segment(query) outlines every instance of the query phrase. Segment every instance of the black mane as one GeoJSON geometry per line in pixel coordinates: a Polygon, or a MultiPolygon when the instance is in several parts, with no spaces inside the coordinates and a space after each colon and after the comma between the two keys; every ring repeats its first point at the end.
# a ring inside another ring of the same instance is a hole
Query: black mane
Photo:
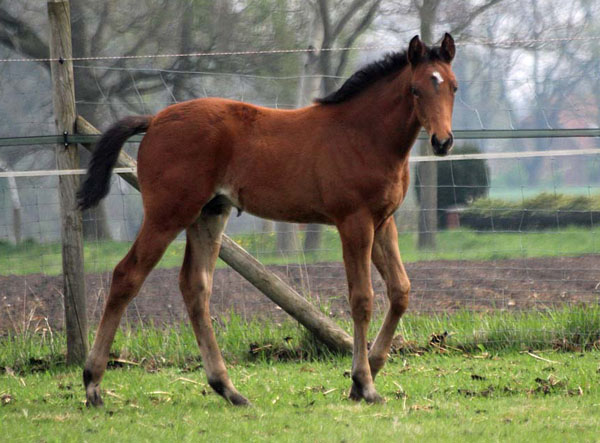
{"type": "MultiPolygon", "coordinates": [[[[321,104],[335,104],[343,102],[355,96],[382,78],[399,71],[408,65],[407,52],[394,52],[386,54],[382,59],[371,63],[360,69],[347,79],[339,89],[330,94],[325,97],[315,99],[315,102],[321,104]]],[[[427,48],[427,52],[423,60],[429,61],[442,60],[439,47],[427,48]]]]}

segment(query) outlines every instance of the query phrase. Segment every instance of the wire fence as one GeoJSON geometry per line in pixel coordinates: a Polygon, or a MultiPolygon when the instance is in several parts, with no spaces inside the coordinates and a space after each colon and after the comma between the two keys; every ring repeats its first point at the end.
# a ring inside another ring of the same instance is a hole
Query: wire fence
{"type": "MultiPolygon", "coordinates": [[[[289,48],[262,50],[230,51],[194,52],[186,53],[146,54],[124,55],[98,55],[81,57],[37,58],[0,58],[0,63],[24,63],[31,62],[40,63],[44,62],[87,61],[130,60],[136,60],[193,57],[215,57],[230,56],[291,54],[304,53],[327,52],[368,51],[397,50],[397,46],[383,45],[371,45],[367,46],[329,47],[316,48],[312,47],[304,48],[289,48]]],[[[600,40],[600,36],[566,36],[553,38],[517,39],[505,39],[501,40],[479,39],[467,42],[457,42],[455,46],[486,46],[511,48],[517,45],[528,47],[568,42],[595,42],[600,40]]]]}
{"type": "MultiPolygon", "coordinates": [[[[499,63],[490,67],[485,57],[467,67],[454,66],[461,83],[455,106],[454,128],[470,131],[470,138],[457,141],[457,147],[477,149],[442,159],[420,156],[415,146],[411,160],[412,183],[407,198],[395,216],[399,229],[399,244],[412,286],[409,312],[447,314],[465,309],[480,312],[537,310],[581,304],[598,304],[600,292],[600,136],[598,107],[589,95],[600,79],[597,74],[561,69],[538,79],[499,63]],[[418,220],[422,215],[417,195],[421,189],[418,163],[436,161],[440,176],[436,190],[444,205],[432,209],[436,223],[420,230],[418,220]],[[420,234],[435,234],[435,249],[419,249],[417,245],[420,234]],[[482,176],[472,182],[464,170],[474,169],[477,161],[487,163],[482,176]],[[517,134],[520,138],[507,138],[507,132],[517,134]]],[[[0,170],[0,332],[19,329],[28,322],[45,320],[53,328],[62,328],[63,320],[58,174],[83,174],[83,169],[56,172],[53,150],[46,139],[26,139],[35,133],[54,138],[49,82],[41,65],[54,59],[22,59],[6,57],[0,60],[4,84],[13,85],[0,90],[2,101],[10,104],[13,118],[0,122],[0,136],[23,137],[19,143],[0,141],[0,159],[10,159],[0,170]]],[[[77,111],[107,124],[128,113],[153,113],[188,96],[222,96],[277,108],[295,108],[318,96],[320,75],[261,75],[199,69],[164,69],[157,59],[172,57],[235,57],[284,53],[304,55],[308,50],[295,48],[278,50],[72,58],[76,79],[85,79],[88,95],[77,96],[77,111]],[[184,96],[174,85],[185,77],[184,96]],[[124,62],[115,67],[108,60],[124,62]]],[[[304,239],[313,226],[272,223],[243,213],[239,218],[232,214],[226,233],[303,295],[334,317],[348,318],[347,290],[339,240],[335,229],[325,226],[318,249],[304,249],[304,239]]],[[[97,322],[109,289],[111,271],[131,245],[142,219],[140,194],[115,175],[109,196],[99,210],[84,214],[86,287],[90,320],[97,322]]],[[[127,311],[127,322],[173,323],[187,320],[178,287],[178,270],[182,260],[185,240],[182,234],[171,246],[127,311]]],[[[239,275],[219,261],[213,282],[212,311],[217,317],[233,310],[244,317],[265,316],[280,320],[287,316],[239,275]]],[[[597,45],[598,37],[472,42],[499,49],[513,45],[544,47],[556,42],[597,45]]],[[[362,62],[396,47],[367,47],[335,48],[330,51],[355,50],[362,62]]],[[[386,305],[385,287],[376,270],[372,273],[378,314],[386,305]]],[[[137,143],[128,143],[126,150],[134,156],[137,143]]],[[[345,79],[332,76],[339,86],[345,79]]]]}
{"type": "MultiPolygon", "coordinates": [[[[449,165],[450,180],[438,183],[438,196],[449,190],[454,199],[447,207],[435,209],[438,225],[425,229],[435,234],[436,248],[423,250],[417,249],[419,206],[417,199],[419,156],[414,157],[413,183],[406,200],[395,216],[399,229],[399,244],[412,286],[410,312],[446,314],[462,310],[487,312],[496,311],[534,310],[589,303],[598,304],[600,299],[600,178],[594,173],[600,165],[600,152],[596,151],[555,156],[550,151],[534,158],[475,155],[439,160],[438,166],[449,165]],[[483,183],[465,183],[460,165],[483,157],[488,164],[483,183]],[[481,197],[477,200],[459,201],[465,190],[481,197]],[[488,202],[477,212],[472,209],[482,202],[488,202]]],[[[0,216],[0,294],[3,308],[0,314],[0,330],[11,330],[32,319],[43,319],[56,329],[63,325],[59,204],[56,175],[14,178],[18,183],[20,227],[15,229],[14,191],[4,182],[0,188],[0,204],[4,209],[0,216]]],[[[346,279],[341,257],[341,247],[335,228],[324,228],[319,249],[305,250],[303,242],[310,225],[277,224],[245,214],[237,217],[233,213],[226,232],[259,260],[283,278],[300,293],[335,317],[349,318],[346,279]],[[287,239],[286,246],[281,246],[283,236],[287,239]]],[[[141,200],[137,191],[115,175],[109,196],[101,211],[85,214],[85,265],[89,315],[93,322],[97,322],[109,289],[111,270],[126,253],[141,223],[141,200]]],[[[169,249],[128,310],[127,319],[131,322],[173,323],[186,320],[186,313],[178,288],[178,274],[183,255],[185,238],[182,234],[169,249]]],[[[232,310],[244,317],[267,316],[280,320],[286,316],[282,311],[235,272],[219,262],[214,277],[212,303],[213,315],[220,316],[232,310]]],[[[377,312],[381,312],[386,304],[385,285],[373,268],[377,312]]]]}

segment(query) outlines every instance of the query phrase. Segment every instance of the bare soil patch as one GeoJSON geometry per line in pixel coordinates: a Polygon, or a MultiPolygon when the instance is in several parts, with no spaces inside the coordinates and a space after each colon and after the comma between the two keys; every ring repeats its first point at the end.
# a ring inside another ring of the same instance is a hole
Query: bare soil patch
{"type": "MultiPolygon", "coordinates": [[[[589,255],[580,257],[536,258],[489,261],[427,261],[406,264],[406,268],[412,284],[410,311],[448,313],[463,309],[479,311],[542,309],[566,304],[597,303],[600,299],[600,255],[589,255]]],[[[0,276],[0,331],[21,330],[25,327],[50,327],[57,330],[63,327],[62,277],[34,274],[25,276],[0,276]]],[[[269,266],[271,269],[291,284],[297,291],[325,309],[333,316],[349,316],[345,275],[342,263],[325,263],[310,265],[269,266]]],[[[188,320],[178,287],[178,269],[157,269],[152,272],[143,287],[140,294],[130,305],[126,314],[126,322],[152,321],[156,324],[171,324],[188,320]]],[[[220,269],[215,272],[213,294],[211,302],[213,316],[227,315],[232,310],[245,318],[268,317],[280,320],[287,316],[282,310],[231,269],[220,269]]],[[[98,322],[109,289],[110,273],[87,274],[88,315],[93,325],[98,322]]],[[[375,269],[373,277],[378,312],[385,308],[385,286],[375,269]]]]}

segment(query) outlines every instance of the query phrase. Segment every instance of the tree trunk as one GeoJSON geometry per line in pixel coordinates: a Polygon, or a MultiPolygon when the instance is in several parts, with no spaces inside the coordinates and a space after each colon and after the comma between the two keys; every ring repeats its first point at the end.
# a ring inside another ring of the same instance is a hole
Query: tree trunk
{"type": "MultiPolygon", "coordinates": [[[[421,185],[420,194],[420,198],[418,246],[420,249],[435,248],[437,225],[437,162],[422,162],[417,165],[417,172],[421,185]]],[[[432,30],[440,0],[425,0],[419,9],[421,38],[427,45],[431,45],[433,42],[432,30]]],[[[428,142],[421,142],[419,148],[419,154],[422,156],[431,155],[428,142]]]]}
{"type": "MultiPolygon", "coordinates": [[[[12,220],[13,228],[13,235],[16,246],[21,243],[22,229],[21,211],[22,209],[15,177],[7,177],[10,198],[13,211],[13,216],[12,220]]],[[[4,161],[0,160],[0,170],[10,172],[11,168],[4,161]]]]}
{"type": "Polygon", "coordinates": [[[313,252],[317,251],[320,247],[322,235],[323,226],[319,224],[308,224],[305,229],[305,236],[303,248],[304,252],[313,252]]]}
{"type": "Polygon", "coordinates": [[[275,222],[271,220],[267,219],[261,219],[261,232],[266,234],[271,233],[274,231],[275,227],[275,222]]]}
{"type": "Polygon", "coordinates": [[[13,177],[9,177],[8,180],[12,206],[13,206],[13,232],[14,240],[16,245],[20,244],[22,240],[22,228],[21,211],[22,209],[15,178],[13,177]]]}
{"type": "Polygon", "coordinates": [[[277,252],[282,253],[287,253],[297,251],[299,246],[297,239],[297,226],[291,223],[277,222],[275,226],[277,234],[277,252]]]}
{"type": "MultiPolygon", "coordinates": [[[[417,171],[421,188],[420,191],[420,206],[418,222],[418,249],[430,249],[435,248],[436,244],[437,218],[437,164],[434,162],[422,162],[417,165],[417,171]]],[[[421,156],[431,155],[427,141],[421,141],[419,148],[419,152],[421,156]]]]}

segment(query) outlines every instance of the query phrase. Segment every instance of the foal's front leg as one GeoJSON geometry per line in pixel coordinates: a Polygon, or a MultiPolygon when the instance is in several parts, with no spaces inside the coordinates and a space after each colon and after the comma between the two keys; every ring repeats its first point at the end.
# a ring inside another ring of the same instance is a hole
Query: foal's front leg
{"type": "Polygon", "coordinates": [[[376,391],[374,385],[369,364],[367,350],[367,332],[372,313],[373,303],[373,293],[370,269],[374,232],[372,221],[367,217],[356,216],[348,218],[338,225],[343,249],[343,255],[349,290],[349,299],[354,326],[354,335],[352,377],[353,383],[350,393],[350,398],[358,401],[363,398],[370,403],[383,401],[376,391]]]}
{"type": "Polygon", "coordinates": [[[373,379],[386,362],[396,328],[399,321],[408,306],[410,283],[402,262],[398,245],[398,234],[394,219],[391,217],[376,231],[372,255],[373,262],[380,273],[387,286],[387,293],[389,301],[389,307],[380,330],[369,353],[369,361],[373,379]]]}

